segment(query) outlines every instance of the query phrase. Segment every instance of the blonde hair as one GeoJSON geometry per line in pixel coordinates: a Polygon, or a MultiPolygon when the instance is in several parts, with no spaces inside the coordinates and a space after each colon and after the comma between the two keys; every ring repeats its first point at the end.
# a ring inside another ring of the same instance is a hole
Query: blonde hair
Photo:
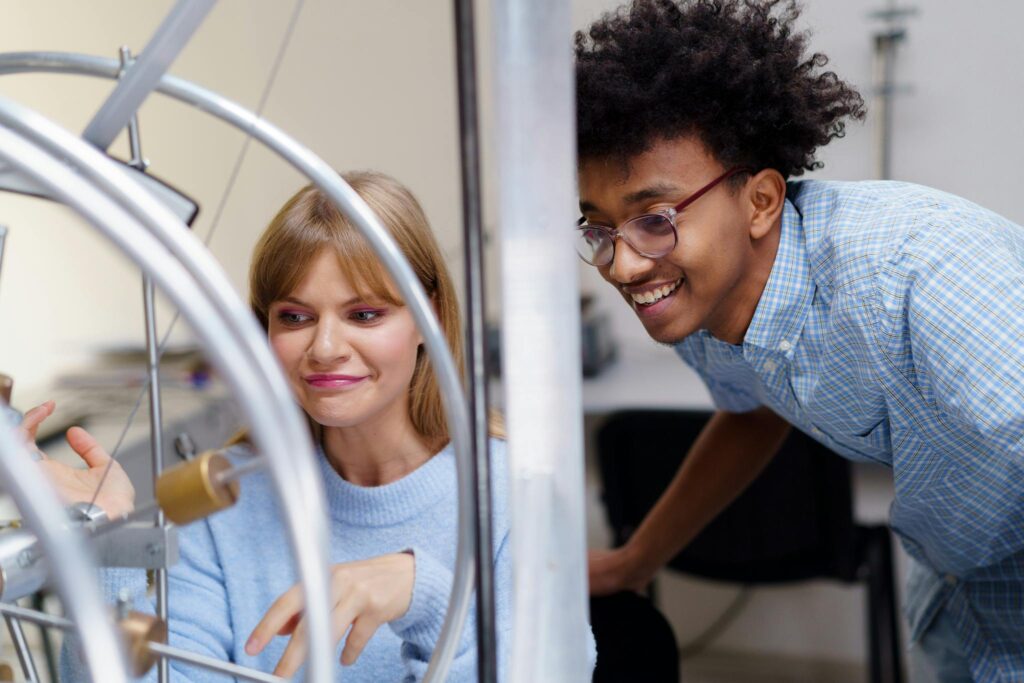
{"type": "MultiPolygon", "coordinates": [[[[250,306],[264,328],[268,329],[268,313],[271,304],[292,292],[322,250],[331,248],[337,255],[341,270],[360,296],[368,301],[383,300],[393,305],[404,305],[390,277],[361,233],[320,190],[311,185],[303,188],[287,201],[272,220],[256,245],[250,269],[250,306]]],[[[461,315],[454,287],[442,254],[421,206],[409,190],[396,180],[381,173],[359,170],[341,176],[378,216],[403,254],[432,303],[441,329],[446,339],[456,367],[461,373],[464,367],[461,315]]],[[[440,448],[450,440],[440,388],[425,349],[420,346],[409,390],[409,416],[415,430],[429,447],[440,448]]],[[[504,436],[499,417],[493,416],[491,422],[491,435],[504,436]]],[[[319,442],[319,426],[310,420],[314,435],[319,442]]]]}

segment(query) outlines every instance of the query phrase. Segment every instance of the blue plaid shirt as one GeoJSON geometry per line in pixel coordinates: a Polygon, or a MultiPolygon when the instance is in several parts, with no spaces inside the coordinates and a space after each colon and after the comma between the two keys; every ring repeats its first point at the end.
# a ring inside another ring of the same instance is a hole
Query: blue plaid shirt
{"type": "Polygon", "coordinates": [[[918,636],[942,608],[953,619],[977,681],[1024,681],[1024,228],[962,199],[924,187],[890,182],[849,183],[806,181],[789,183],[776,262],[741,346],[731,345],[700,330],[676,346],[677,354],[703,377],[719,409],[739,413],[765,405],[834,451],[849,458],[886,464],[894,470],[895,494],[890,523],[911,556],[924,566],[929,580],[916,582],[907,600],[913,638],[918,636]]]}

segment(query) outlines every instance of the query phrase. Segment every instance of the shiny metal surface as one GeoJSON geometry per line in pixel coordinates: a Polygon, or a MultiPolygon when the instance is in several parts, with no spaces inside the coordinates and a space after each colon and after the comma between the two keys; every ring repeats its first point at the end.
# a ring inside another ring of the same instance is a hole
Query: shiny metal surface
{"type": "Polygon", "coordinates": [[[150,642],[148,646],[151,652],[160,656],[162,660],[172,659],[191,664],[201,668],[226,674],[241,679],[255,681],[259,683],[287,683],[286,679],[249,668],[233,664],[178,648],[162,644],[150,642]]]}
{"type": "Polygon", "coordinates": [[[478,682],[495,683],[498,675],[494,581],[493,514],[492,510],[489,441],[489,413],[484,274],[484,242],[481,200],[480,137],[473,0],[454,0],[460,141],[464,264],[466,289],[466,357],[469,410],[472,420],[472,440],[474,499],[475,568],[477,576],[476,608],[478,682]]]}
{"type": "Polygon", "coordinates": [[[46,560],[38,543],[35,532],[25,527],[0,531],[0,601],[12,602],[36,592],[46,583],[49,571],[46,560]]]}
{"type": "Polygon", "coordinates": [[[40,679],[37,671],[31,650],[29,646],[19,619],[9,615],[5,615],[4,619],[8,627],[13,645],[26,683],[39,683],[40,679]]]}
{"type": "MultiPolygon", "coordinates": [[[[439,641],[426,675],[426,681],[443,681],[456,651],[472,597],[475,542],[471,502],[474,494],[469,417],[462,388],[461,373],[455,366],[428,299],[410,267],[380,221],[365,203],[328,164],[276,127],[227,99],[184,80],[165,75],[155,90],[191,104],[249,134],[302,173],[335,202],[365,236],[398,288],[418,325],[441,388],[457,463],[459,503],[458,540],[451,601],[439,641]]],[[[115,60],[91,56],[49,52],[0,54],[0,74],[33,71],[69,73],[116,78],[119,66],[115,60]]],[[[190,258],[175,252],[187,265],[190,258]]]]}
{"type": "Polygon", "coordinates": [[[214,365],[223,373],[253,427],[253,439],[271,464],[309,606],[306,615],[310,625],[310,681],[330,682],[334,659],[326,604],[318,604],[314,596],[328,594],[324,495],[307,429],[258,327],[211,256],[177,220],[104,155],[32,111],[0,99],[0,157],[29,174],[86,219],[152,276],[192,325],[214,365]],[[168,247],[185,254],[189,269],[168,256],[168,247]],[[289,491],[303,490],[304,496],[288,496],[289,491]]]}
{"type": "Polygon", "coordinates": [[[496,109],[498,113],[499,228],[502,275],[502,361],[509,443],[515,594],[511,678],[516,683],[589,681],[587,657],[587,596],[581,396],[580,313],[577,258],[573,247],[571,198],[576,196],[573,62],[569,3],[546,0],[518,0],[493,3],[496,109]]]}
{"type": "MultiPolygon", "coordinates": [[[[30,527],[39,534],[39,542],[51,568],[51,577],[64,601],[65,610],[79,623],[91,625],[81,633],[85,652],[85,663],[93,683],[127,683],[124,652],[104,609],[98,581],[82,581],[82,577],[96,572],[95,566],[81,537],[68,528],[66,514],[41,471],[32,460],[9,423],[0,424],[0,478],[30,527]]],[[[10,135],[0,127],[0,148],[4,147],[2,140],[10,135]]]]}
{"type": "Polygon", "coordinates": [[[134,62],[84,130],[82,137],[100,149],[106,150],[132,117],[213,7],[216,0],[178,0],[144,48],[139,58],[134,62]]]}

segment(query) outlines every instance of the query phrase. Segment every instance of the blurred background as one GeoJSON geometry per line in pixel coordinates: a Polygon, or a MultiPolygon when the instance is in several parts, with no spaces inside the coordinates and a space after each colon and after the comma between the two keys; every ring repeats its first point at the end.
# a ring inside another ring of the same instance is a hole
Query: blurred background
{"type": "MultiPolygon", "coordinates": [[[[1024,158],[1024,55],[1018,34],[1024,20],[1024,4],[987,0],[966,3],[920,0],[893,8],[882,0],[807,0],[800,25],[811,30],[810,49],[829,55],[829,68],[859,88],[868,104],[869,116],[818,154],[825,167],[806,177],[849,180],[880,178],[879,37],[897,31],[890,74],[889,176],[954,192],[1022,223],[1019,159],[1024,158]]],[[[262,114],[340,170],[374,168],[396,176],[418,195],[442,243],[457,281],[462,279],[460,196],[452,5],[438,0],[377,0],[373,2],[306,0],[262,114]]],[[[17,380],[14,404],[22,410],[68,386],[68,379],[100,371],[130,385],[133,374],[118,375],[110,361],[142,350],[144,329],[139,272],[66,209],[38,200],[0,193],[0,223],[10,228],[0,281],[0,369],[17,380]]],[[[784,588],[757,589],[729,625],[683,667],[717,680],[863,680],[865,639],[863,588],[815,582],[784,588]]],[[[169,71],[255,110],[263,92],[295,4],[278,0],[221,0],[169,71]]],[[[585,385],[587,428],[593,432],[608,413],[623,407],[701,406],[708,397],[669,350],[654,345],[616,293],[582,263],[576,276],[616,342],[618,361],[585,385]],[[656,383],[636,382],[637,376],[658,378],[656,383]]],[[[5,0],[0,25],[0,51],[56,50],[116,57],[120,45],[140,50],[173,4],[170,0],[127,1],[5,0]]],[[[197,199],[202,209],[193,229],[205,239],[243,145],[245,136],[201,113],[155,94],[139,110],[142,147],[153,174],[197,199]]],[[[286,164],[253,145],[247,152],[209,246],[244,297],[247,266],[255,240],[279,206],[304,183],[286,164]]],[[[0,77],[0,96],[32,107],[72,130],[81,131],[112,88],[110,81],[82,77],[32,74],[0,77]]],[[[660,583],[659,600],[683,646],[699,637],[734,600],[738,587],[672,576],[660,583]]],[[[866,520],[884,520],[891,491],[887,473],[861,468],[855,472],[857,515],[866,520]]],[[[502,134],[492,124],[488,3],[478,3],[484,125],[489,142],[502,134]]],[[[578,29],[619,4],[606,0],[573,0],[574,25],[578,29]]],[[[590,537],[595,546],[609,541],[594,481],[590,537]]],[[[494,172],[485,177],[485,222],[494,225],[494,172]]],[[[497,260],[490,253],[489,309],[498,311],[497,260]]],[[[189,349],[193,340],[182,323],[172,337],[172,348],[189,349]]],[[[163,331],[174,311],[161,303],[157,323],[163,331]]],[[[110,152],[127,160],[127,142],[121,137],[110,152]]]]}

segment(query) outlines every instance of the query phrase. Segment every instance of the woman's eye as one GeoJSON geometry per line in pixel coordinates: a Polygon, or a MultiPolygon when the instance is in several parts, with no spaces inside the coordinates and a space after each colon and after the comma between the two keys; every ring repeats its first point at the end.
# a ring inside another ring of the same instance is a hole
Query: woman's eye
{"type": "Polygon", "coordinates": [[[351,312],[351,318],[359,322],[374,322],[380,318],[383,314],[383,311],[366,309],[367,310],[359,310],[351,312]]]}
{"type": "Polygon", "coordinates": [[[298,325],[310,320],[310,316],[302,313],[287,311],[283,311],[278,314],[278,318],[280,322],[286,325],[298,325]]]}

